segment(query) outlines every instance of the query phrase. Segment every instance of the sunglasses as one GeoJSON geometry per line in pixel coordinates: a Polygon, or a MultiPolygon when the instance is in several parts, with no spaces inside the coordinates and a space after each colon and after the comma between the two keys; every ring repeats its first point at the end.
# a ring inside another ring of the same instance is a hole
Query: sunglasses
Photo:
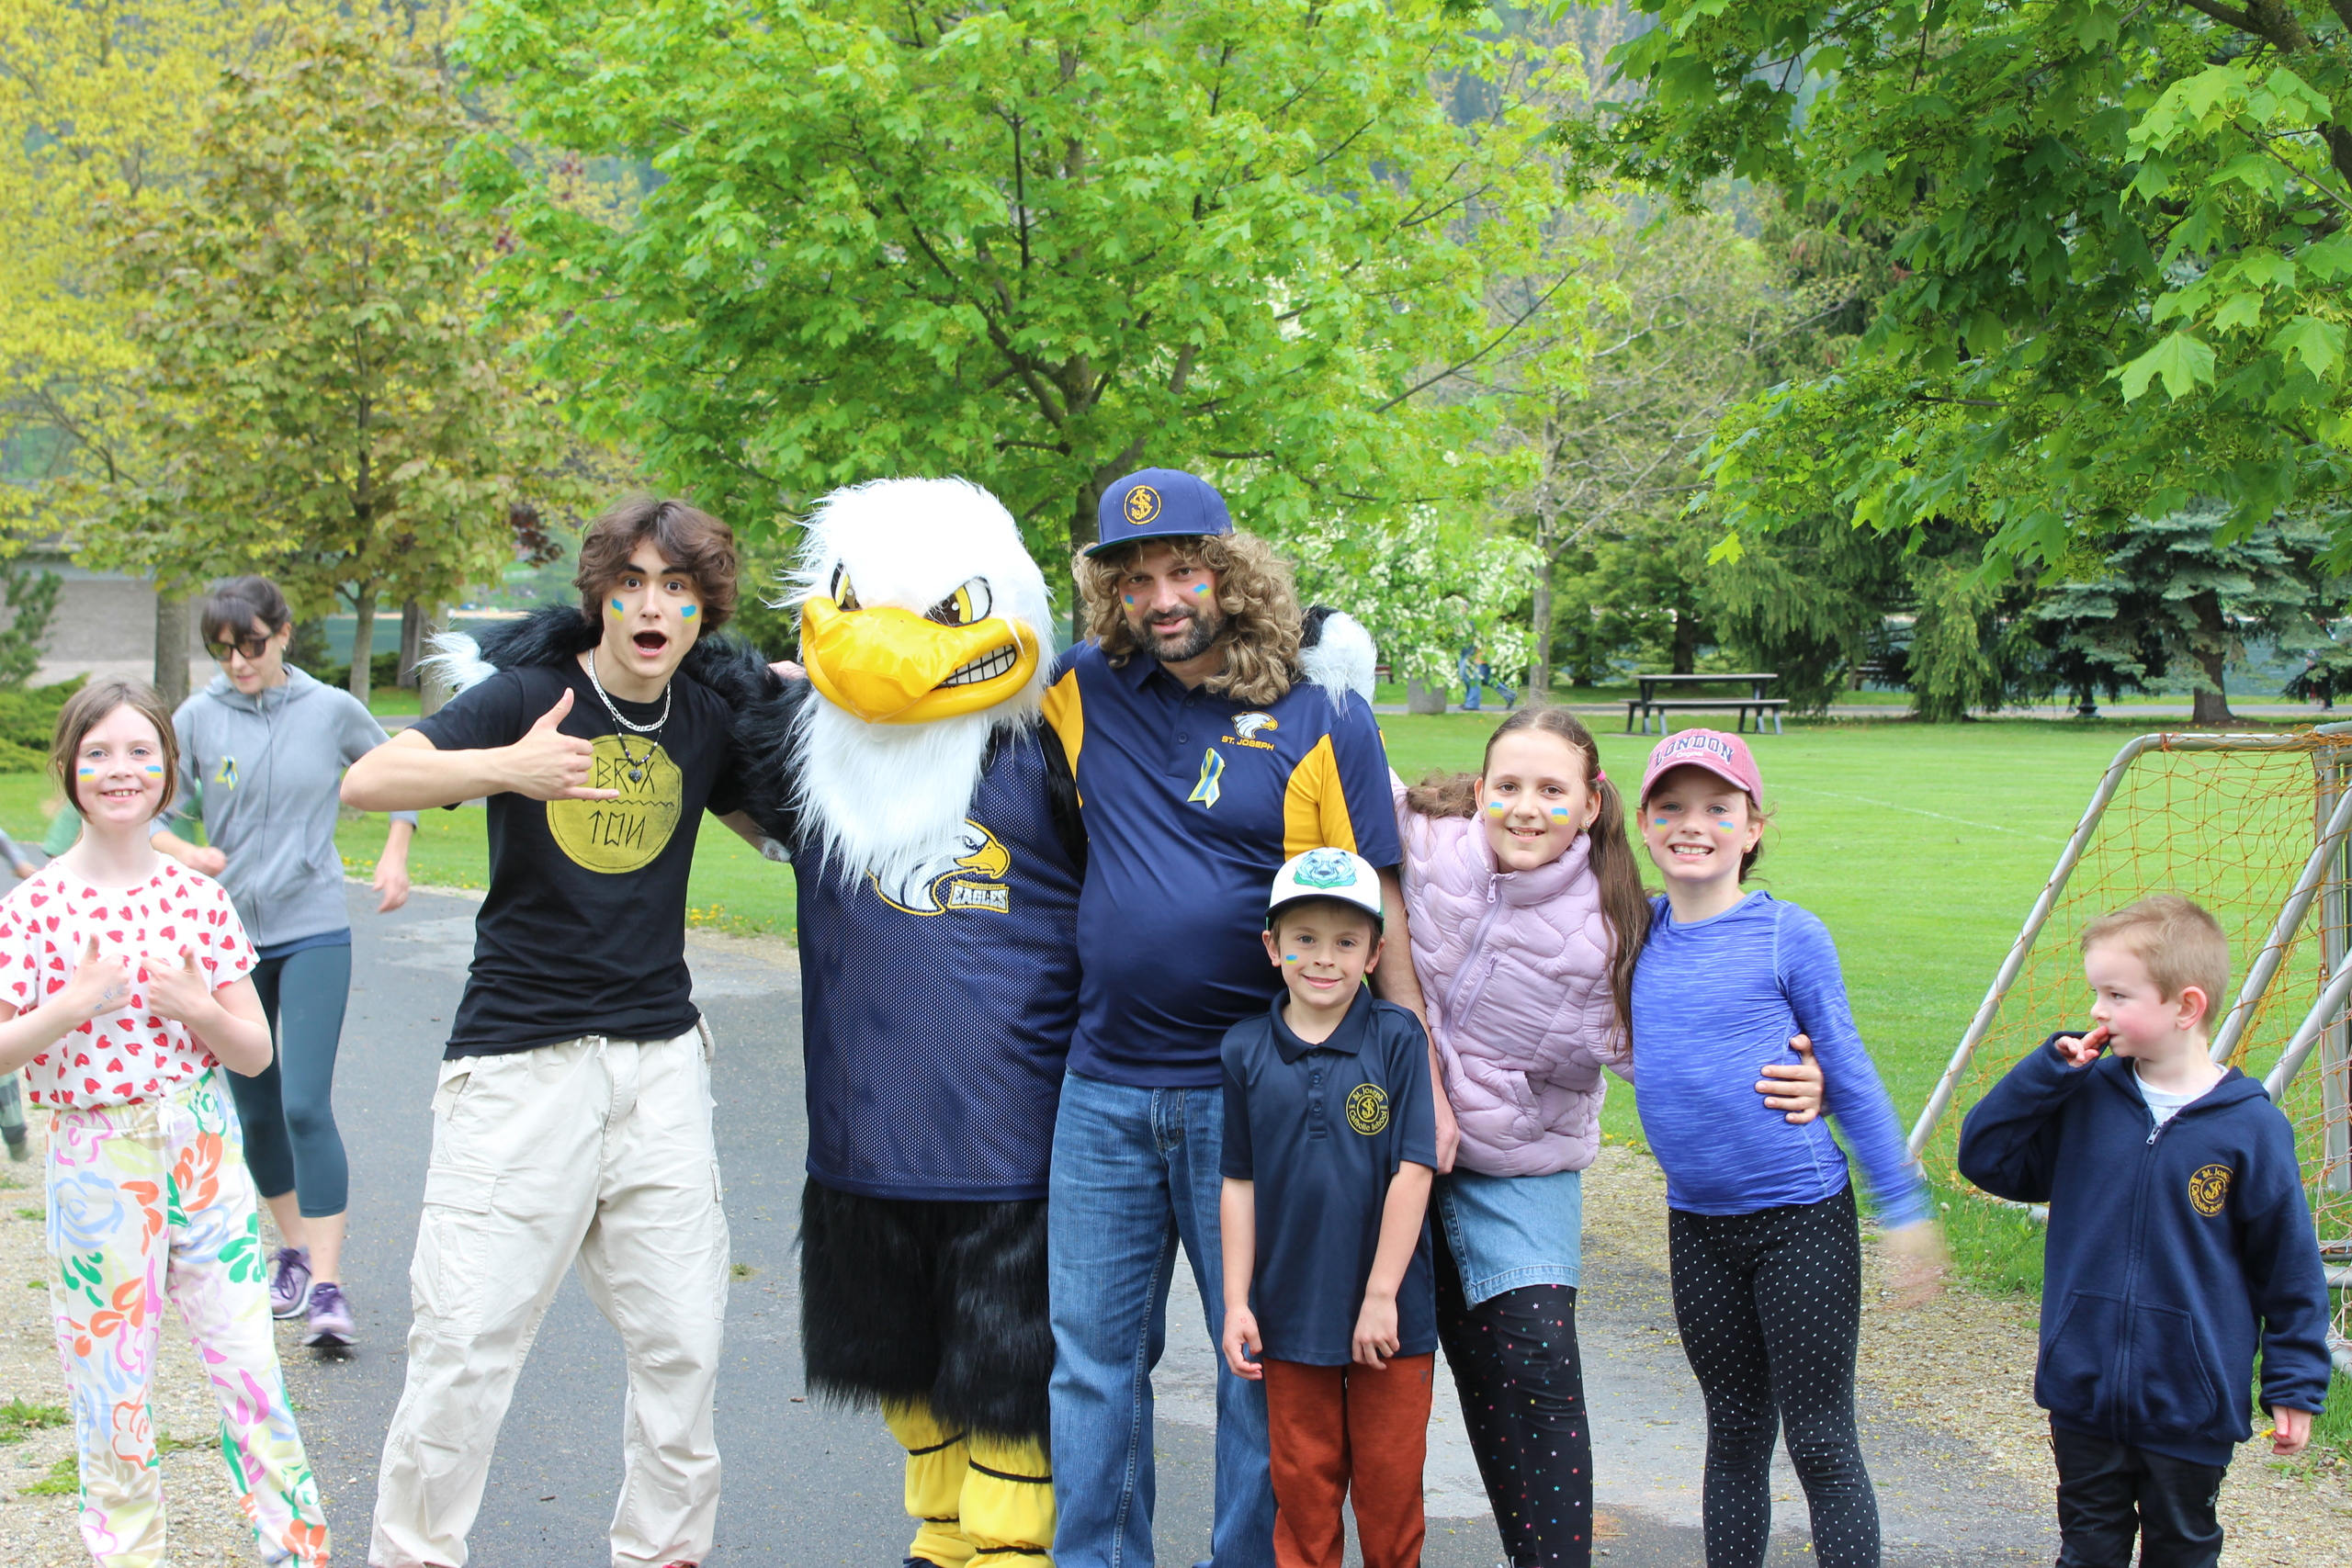
{"type": "Polygon", "coordinates": [[[205,646],[212,658],[225,664],[233,653],[241,653],[249,660],[258,660],[267,649],[270,638],[266,637],[252,637],[248,636],[221,640],[207,639],[205,646]]]}

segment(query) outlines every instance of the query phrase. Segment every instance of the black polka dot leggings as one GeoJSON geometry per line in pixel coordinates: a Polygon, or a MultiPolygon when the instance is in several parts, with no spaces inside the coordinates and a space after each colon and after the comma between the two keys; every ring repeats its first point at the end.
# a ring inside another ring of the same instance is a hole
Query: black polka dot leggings
{"type": "Polygon", "coordinates": [[[1591,1559],[1591,1448],[1575,1327],[1576,1289],[1560,1285],[1524,1286],[1469,1307],[1442,1225],[1433,1225],[1439,1331],[1474,1450],[1512,1568],[1586,1568],[1591,1559]]]}
{"type": "Polygon", "coordinates": [[[1879,1568],[1880,1529],[1875,1496],[1860,1450],[1852,1406],[1860,1308],[1860,1242],[1851,1188],[1828,1200],[1724,1217],[1669,1211],[1672,1287],[1679,1332],[1705,1400],[1708,1420],[1703,1517],[1708,1568],[1756,1568],[1764,1562],[1770,1528],[1770,1461],[1781,1427],[1810,1507],[1815,1559],[1826,1568],[1879,1568]]]}

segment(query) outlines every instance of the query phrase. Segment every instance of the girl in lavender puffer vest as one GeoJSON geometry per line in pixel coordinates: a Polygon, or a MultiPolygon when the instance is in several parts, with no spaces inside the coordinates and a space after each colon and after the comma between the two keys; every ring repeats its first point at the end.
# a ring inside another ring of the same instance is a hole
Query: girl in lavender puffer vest
{"type": "MultiPolygon", "coordinates": [[[[1402,874],[1412,958],[1462,1136],[1453,1168],[1438,1180],[1432,1202],[1440,1337],[1512,1568],[1586,1567],[1591,1557],[1591,1457],[1574,1325],[1581,1232],[1580,1173],[1597,1156],[1604,1066],[1631,1077],[1628,1012],[1633,972],[1650,915],[1619,793],[1606,778],[1592,735],[1566,709],[1534,707],[1512,715],[1490,738],[1480,774],[1434,778],[1411,791],[1391,775],[1405,856],[1402,874]]],[[[1818,1102],[1818,1076],[1811,1085],[1764,1085],[1801,1110],[1818,1102]]]]}

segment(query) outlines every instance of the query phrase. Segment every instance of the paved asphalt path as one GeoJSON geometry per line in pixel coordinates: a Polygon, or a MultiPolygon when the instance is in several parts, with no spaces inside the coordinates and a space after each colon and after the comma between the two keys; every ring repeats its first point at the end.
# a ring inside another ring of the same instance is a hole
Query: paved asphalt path
{"type": "MultiPolygon", "coordinates": [[[[717,1422],[728,1477],[712,1568],[892,1568],[910,1533],[899,1506],[899,1455],[871,1412],[833,1410],[807,1402],[797,1346],[794,1231],[805,1147],[796,970],[773,959],[774,946],[697,938],[688,947],[699,1000],[718,1036],[718,1130],[737,1262],[717,1422]]],[[[401,1384],[409,1311],[406,1276],[429,1147],[435,1066],[471,952],[471,901],[423,894],[390,918],[373,915],[373,894],[353,886],[354,987],[335,1096],[354,1172],[346,1278],[362,1337],[355,1352],[328,1360],[282,1337],[290,1383],[344,1559],[363,1561],[380,1442],[401,1384]]],[[[1678,1346],[1664,1279],[1636,1261],[1590,1247],[1579,1323],[1596,1430],[1602,1560],[1611,1568],[1702,1564],[1698,1510],[1704,1413],[1678,1346]]],[[[617,1337],[568,1279],[537,1338],[507,1420],[470,1549],[481,1568],[600,1568],[616,1483],[624,1372],[617,1337]]],[[[1961,1443],[1865,1409],[1865,1447],[1880,1493],[1890,1564],[1902,1568],[1973,1568],[2050,1561],[2056,1547],[2046,1506],[1961,1443]]],[[[1172,1568],[1205,1556],[1210,1516],[1212,1359],[1200,1303],[1182,1269],[1158,1388],[1159,1555],[1172,1568]]],[[[1503,1556],[1442,1376],[1430,1461],[1430,1568],[1489,1568],[1503,1556]]],[[[1812,1562],[1801,1495],[1781,1459],[1773,1568],[1812,1562]]]]}

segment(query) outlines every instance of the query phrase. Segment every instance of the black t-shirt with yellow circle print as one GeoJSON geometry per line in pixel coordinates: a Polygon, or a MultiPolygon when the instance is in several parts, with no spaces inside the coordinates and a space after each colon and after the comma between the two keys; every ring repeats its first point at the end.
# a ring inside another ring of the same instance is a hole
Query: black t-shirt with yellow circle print
{"type": "MultiPolygon", "coordinates": [[[[512,793],[487,801],[491,886],[478,915],[475,955],[446,1055],[456,1057],[510,1053],[598,1032],[617,1039],[668,1039],[693,1028],[696,1016],[683,942],[688,881],[702,813],[730,813],[740,803],[728,707],[718,694],[684,674],[673,677],[672,715],[659,737],[619,731],[576,660],[500,671],[417,725],[440,750],[484,749],[512,745],[570,689],[574,703],[559,728],[596,746],[591,787],[618,789],[618,800],[540,802],[512,793]]],[[[641,725],[660,719],[662,705],[614,701],[624,716],[641,725]]]]}

